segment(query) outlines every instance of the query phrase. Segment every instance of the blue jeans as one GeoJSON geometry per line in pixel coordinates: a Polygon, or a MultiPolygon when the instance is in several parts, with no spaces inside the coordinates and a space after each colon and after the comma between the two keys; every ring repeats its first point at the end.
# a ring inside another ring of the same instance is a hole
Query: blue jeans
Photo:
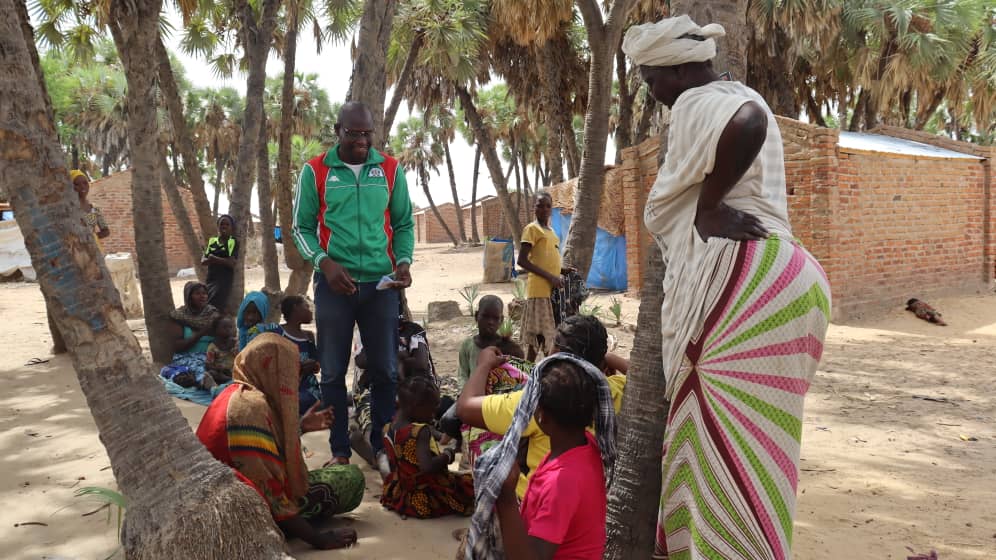
{"type": "Polygon", "coordinates": [[[358,325],[368,363],[367,371],[371,386],[371,444],[375,453],[383,448],[382,434],[384,425],[390,422],[395,412],[399,326],[399,296],[396,290],[376,290],[377,282],[357,283],[357,292],[347,297],[330,290],[321,272],[314,275],[315,311],[317,338],[322,373],[320,386],[324,405],[334,406],[334,421],[329,440],[333,457],[351,457],[348,427],[347,391],[345,378],[351,357],[354,324],[358,325]]]}

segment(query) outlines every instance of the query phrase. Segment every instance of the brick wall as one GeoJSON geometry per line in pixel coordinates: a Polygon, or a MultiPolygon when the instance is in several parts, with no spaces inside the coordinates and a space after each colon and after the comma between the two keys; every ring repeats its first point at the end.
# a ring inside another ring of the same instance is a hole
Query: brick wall
{"type": "MultiPolygon", "coordinates": [[[[416,212],[416,243],[450,243],[451,241],[444,228],[430,207],[416,212]]],[[[452,202],[436,206],[454,236],[459,237],[455,207],[452,202]]]]}
{"type": "Polygon", "coordinates": [[[910,297],[926,297],[933,293],[975,290],[984,285],[982,272],[984,253],[983,208],[986,204],[983,186],[983,165],[977,160],[929,158],[877,153],[849,153],[842,148],[839,152],[838,186],[830,201],[833,217],[831,232],[832,258],[825,264],[835,300],[835,311],[844,316],[859,314],[867,307],[897,306],[910,297]]]}
{"type": "MultiPolygon", "coordinates": [[[[785,170],[790,219],[794,233],[824,266],[832,285],[835,318],[851,317],[871,309],[898,306],[909,297],[976,290],[992,280],[996,271],[996,205],[991,194],[996,175],[992,163],[996,148],[972,145],[920,132],[883,126],[873,132],[924,143],[980,157],[986,160],[914,156],[840,148],[837,131],[778,117],[785,148],[785,170]]],[[[629,291],[636,293],[642,284],[642,271],[651,241],[641,222],[646,196],[656,176],[659,139],[653,139],[623,151],[625,221],[629,291]]]]}
{"type": "MultiPolygon", "coordinates": [[[[89,196],[90,202],[101,210],[111,230],[111,235],[100,241],[105,253],[126,252],[136,255],[134,239],[134,215],[131,193],[131,170],[126,170],[95,181],[91,185],[89,196]]],[[[165,195],[162,195],[163,222],[160,226],[163,230],[169,270],[171,274],[181,269],[193,266],[193,262],[184,244],[182,235],[165,195]]],[[[189,191],[181,190],[190,217],[195,216],[192,197],[189,191]]],[[[198,224],[194,223],[195,231],[199,232],[198,224]]],[[[148,227],[156,227],[152,223],[148,227]]]]}
{"type": "MultiPolygon", "coordinates": [[[[499,199],[494,196],[477,201],[476,218],[479,236],[482,242],[487,238],[512,238],[511,232],[505,218],[505,213],[499,199]]],[[[533,210],[532,203],[523,196],[519,209],[520,223],[524,226],[533,219],[533,210]]],[[[462,206],[465,228],[468,240],[472,239],[471,220],[471,205],[462,206]]],[[[511,193],[513,207],[518,205],[518,193],[511,193]]]]}

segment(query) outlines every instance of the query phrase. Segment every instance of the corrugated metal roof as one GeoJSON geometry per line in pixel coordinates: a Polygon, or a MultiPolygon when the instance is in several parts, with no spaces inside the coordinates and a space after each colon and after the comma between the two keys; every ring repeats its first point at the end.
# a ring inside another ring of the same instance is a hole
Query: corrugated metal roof
{"type": "Polygon", "coordinates": [[[898,154],[912,156],[957,159],[979,160],[984,159],[974,155],[968,154],[913,141],[872,133],[860,133],[841,131],[839,138],[839,146],[844,149],[849,149],[874,152],[898,154]]]}

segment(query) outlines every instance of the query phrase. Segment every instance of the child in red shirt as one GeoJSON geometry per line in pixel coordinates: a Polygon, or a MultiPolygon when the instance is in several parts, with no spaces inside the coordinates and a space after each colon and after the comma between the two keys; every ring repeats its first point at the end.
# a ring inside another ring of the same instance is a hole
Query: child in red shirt
{"type": "Polygon", "coordinates": [[[496,503],[506,557],[520,560],[545,559],[598,560],[602,558],[605,542],[606,494],[602,458],[596,441],[585,429],[593,423],[597,402],[597,390],[595,382],[575,364],[565,361],[551,364],[540,379],[541,393],[535,418],[539,426],[550,438],[551,450],[531,478],[520,509],[515,492],[520,470],[514,465],[503,486],[496,503]]]}

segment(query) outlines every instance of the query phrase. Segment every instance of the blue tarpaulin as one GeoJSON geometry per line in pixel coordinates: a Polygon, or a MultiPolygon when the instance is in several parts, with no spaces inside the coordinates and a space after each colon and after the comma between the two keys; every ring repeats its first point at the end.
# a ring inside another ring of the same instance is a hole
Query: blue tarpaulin
{"type": "MultiPolygon", "coordinates": [[[[588,287],[616,291],[627,290],[626,236],[615,236],[600,228],[597,228],[595,247],[590,270],[586,280],[588,287]]],[[[562,251],[573,215],[562,213],[560,208],[553,208],[550,224],[561,240],[562,251]]]]}

